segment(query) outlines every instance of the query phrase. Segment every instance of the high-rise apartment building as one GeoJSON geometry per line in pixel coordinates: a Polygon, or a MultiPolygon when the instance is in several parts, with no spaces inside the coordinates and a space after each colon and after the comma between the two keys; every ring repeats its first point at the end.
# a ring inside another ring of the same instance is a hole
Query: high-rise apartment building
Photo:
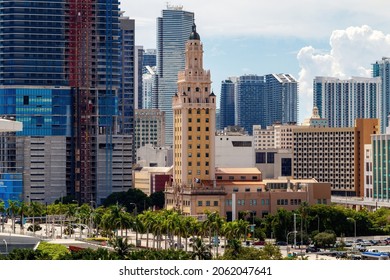
{"type": "Polygon", "coordinates": [[[346,80],[341,80],[337,78],[327,77],[317,77],[314,79],[313,92],[313,104],[318,108],[320,116],[328,120],[329,127],[354,127],[356,118],[380,118],[381,110],[381,82],[380,78],[368,78],[356,77],[346,80]]]}
{"type": "Polygon", "coordinates": [[[153,107],[153,102],[152,104],[154,88],[156,84],[156,67],[154,66],[155,67],[146,66],[145,68],[146,72],[143,74],[142,79],[142,103],[143,109],[152,109],[153,107]]]}
{"type": "Polygon", "coordinates": [[[157,54],[156,49],[145,49],[143,53],[142,68],[142,72],[144,75],[147,71],[146,67],[148,66],[151,67],[155,67],[157,64],[157,54]]]}
{"type": "Polygon", "coordinates": [[[276,122],[279,122],[283,124],[290,123],[297,123],[298,119],[298,81],[293,77],[289,74],[269,74],[265,76],[265,85],[264,89],[265,97],[265,112],[264,117],[265,121],[264,126],[271,125],[276,122]]]}
{"type": "Polygon", "coordinates": [[[265,125],[266,105],[266,101],[264,93],[264,77],[255,75],[247,75],[238,77],[236,85],[235,104],[235,121],[237,125],[242,127],[252,135],[253,125],[259,124],[263,126],[265,125]]]}
{"type": "Polygon", "coordinates": [[[390,113],[390,58],[384,56],[381,60],[376,61],[373,65],[372,72],[372,76],[375,78],[379,78],[381,82],[381,89],[379,90],[379,94],[378,109],[379,107],[377,118],[379,118],[381,127],[381,133],[385,133],[386,129],[390,124],[388,122],[388,118],[387,118],[390,113]]]}
{"type": "MultiPolygon", "coordinates": [[[[157,18],[157,74],[158,76],[156,80],[157,84],[156,93],[153,104],[155,108],[159,109],[165,113],[166,121],[166,138],[165,142],[168,146],[173,144],[173,123],[172,98],[177,92],[177,78],[178,72],[185,68],[185,44],[192,30],[192,25],[194,21],[194,13],[183,10],[182,6],[169,6],[162,13],[162,17],[157,18]]],[[[182,95],[182,92],[177,93],[182,95]]]]}
{"type": "Polygon", "coordinates": [[[120,60],[120,41],[119,4],[117,0],[107,1],[102,0],[68,1],[13,1],[1,0],[0,7],[0,37],[2,48],[0,56],[0,113],[5,116],[13,117],[23,123],[24,129],[16,134],[14,146],[17,157],[21,161],[16,163],[23,167],[23,197],[33,201],[50,202],[68,194],[76,195],[80,202],[94,201],[99,204],[107,195],[116,190],[122,190],[131,186],[131,176],[128,180],[124,174],[131,172],[131,137],[118,132],[118,91],[120,84],[121,65],[120,60]],[[119,155],[118,149],[123,146],[119,155]]]}
{"type": "Polygon", "coordinates": [[[223,129],[230,126],[234,126],[235,124],[235,83],[237,79],[233,77],[230,78],[224,81],[223,80],[221,85],[220,104],[220,123],[219,125],[220,129],[223,129]]]}
{"type": "Polygon", "coordinates": [[[290,74],[269,74],[264,76],[252,75],[246,75],[235,78],[231,78],[223,82],[221,88],[221,119],[222,125],[233,122],[233,113],[234,115],[234,124],[245,128],[252,135],[253,125],[259,125],[265,127],[278,123],[286,124],[291,123],[296,123],[298,118],[298,83],[290,74]]]}

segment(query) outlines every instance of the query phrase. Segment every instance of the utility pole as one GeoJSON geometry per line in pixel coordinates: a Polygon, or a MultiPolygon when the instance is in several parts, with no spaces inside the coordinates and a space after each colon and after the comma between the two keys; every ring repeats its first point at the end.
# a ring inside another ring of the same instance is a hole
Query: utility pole
{"type": "Polygon", "coordinates": [[[294,212],[294,248],[296,248],[296,232],[297,234],[296,227],[296,215],[294,212]]]}

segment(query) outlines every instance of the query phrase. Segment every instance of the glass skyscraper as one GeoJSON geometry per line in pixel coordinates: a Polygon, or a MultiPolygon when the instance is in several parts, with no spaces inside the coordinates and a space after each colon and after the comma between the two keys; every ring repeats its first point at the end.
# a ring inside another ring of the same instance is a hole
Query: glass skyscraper
{"type": "Polygon", "coordinates": [[[220,120],[219,125],[220,129],[224,129],[226,127],[235,125],[235,107],[234,109],[235,103],[235,84],[233,78],[231,78],[224,81],[223,80],[221,85],[220,104],[220,120]]]}
{"type": "MultiPolygon", "coordinates": [[[[23,176],[24,199],[50,202],[68,194],[74,194],[81,202],[93,200],[99,203],[105,198],[98,193],[106,194],[115,191],[113,170],[119,166],[113,166],[112,161],[117,155],[114,148],[114,141],[117,148],[131,139],[118,139],[118,116],[124,112],[118,110],[118,93],[121,76],[120,47],[119,0],[46,0],[16,1],[0,0],[0,114],[23,122],[24,131],[16,133],[13,146],[20,161],[14,164],[25,169],[23,176]],[[46,164],[42,164],[43,157],[46,164]],[[51,157],[45,156],[52,153],[51,157]]],[[[129,187],[132,179],[123,182],[129,187]]]]}
{"type": "Polygon", "coordinates": [[[173,122],[172,99],[177,91],[177,84],[178,72],[184,69],[185,65],[185,44],[188,39],[191,32],[194,19],[194,13],[190,12],[184,11],[182,6],[168,6],[162,13],[162,17],[157,18],[157,85],[156,94],[158,95],[153,98],[154,108],[159,109],[165,113],[166,121],[166,138],[165,142],[168,146],[173,144],[173,122]]]}

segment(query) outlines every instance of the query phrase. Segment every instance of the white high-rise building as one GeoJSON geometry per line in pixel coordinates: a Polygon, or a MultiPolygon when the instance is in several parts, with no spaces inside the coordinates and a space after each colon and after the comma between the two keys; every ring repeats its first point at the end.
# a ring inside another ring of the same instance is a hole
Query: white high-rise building
{"type": "Polygon", "coordinates": [[[342,80],[332,77],[317,77],[314,79],[313,92],[313,103],[318,109],[320,116],[328,120],[329,127],[353,127],[357,118],[381,118],[381,89],[382,83],[380,78],[370,78],[356,77],[346,80],[342,80]]]}

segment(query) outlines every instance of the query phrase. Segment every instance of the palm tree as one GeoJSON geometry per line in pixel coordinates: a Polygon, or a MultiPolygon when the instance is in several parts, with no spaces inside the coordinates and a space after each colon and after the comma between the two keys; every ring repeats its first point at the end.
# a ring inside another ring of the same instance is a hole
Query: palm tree
{"type": "Polygon", "coordinates": [[[131,214],[127,212],[123,211],[119,213],[119,217],[117,219],[117,225],[120,227],[121,231],[121,236],[123,236],[123,230],[124,228],[126,232],[125,236],[127,237],[127,232],[129,228],[131,228],[133,220],[131,214]]]}
{"type": "MultiPolygon", "coordinates": [[[[68,234],[70,238],[72,234],[72,228],[71,223],[74,219],[76,215],[77,209],[77,204],[67,204],[65,210],[64,208],[64,213],[67,220],[68,218],[69,223],[68,224],[68,234]]],[[[62,237],[62,232],[61,235],[62,237]]]]}
{"type": "Polygon", "coordinates": [[[192,250],[192,254],[191,252],[192,259],[201,260],[211,260],[212,258],[211,250],[210,246],[205,244],[201,238],[198,237],[194,239],[192,245],[191,243],[192,250]]]}
{"type": "Polygon", "coordinates": [[[154,223],[154,221],[156,214],[150,210],[146,210],[148,211],[145,211],[141,214],[138,215],[139,219],[139,221],[143,223],[144,227],[146,228],[147,234],[147,240],[146,247],[149,248],[149,233],[151,232],[152,226],[154,223]]]}
{"type": "Polygon", "coordinates": [[[2,232],[4,232],[4,228],[5,216],[3,218],[3,213],[7,212],[6,211],[5,205],[4,201],[0,199],[0,210],[1,226],[2,232]]]}
{"type": "Polygon", "coordinates": [[[33,218],[32,222],[33,226],[33,233],[35,236],[35,218],[37,215],[41,215],[43,211],[43,205],[40,203],[34,201],[30,203],[29,208],[29,212],[32,216],[33,218]]]}
{"type": "Polygon", "coordinates": [[[29,206],[27,203],[23,202],[22,201],[19,205],[19,209],[18,213],[21,217],[20,230],[22,231],[24,229],[24,225],[22,221],[24,221],[24,217],[27,212],[28,214],[29,206]]]}
{"type": "MultiPolygon", "coordinates": [[[[11,215],[12,226],[12,230],[14,234],[15,232],[15,214],[17,214],[19,209],[18,201],[10,200],[8,200],[8,207],[7,209],[8,215],[11,215]]],[[[21,225],[23,222],[23,220],[21,220],[21,225]]]]}
{"type": "Polygon", "coordinates": [[[133,245],[128,243],[128,242],[127,238],[117,237],[115,237],[109,241],[110,245],[113,247],[119,258],[119,259],[123,260],[128,259],[128,256],[131,251],[133,247],[133,245]]]}

